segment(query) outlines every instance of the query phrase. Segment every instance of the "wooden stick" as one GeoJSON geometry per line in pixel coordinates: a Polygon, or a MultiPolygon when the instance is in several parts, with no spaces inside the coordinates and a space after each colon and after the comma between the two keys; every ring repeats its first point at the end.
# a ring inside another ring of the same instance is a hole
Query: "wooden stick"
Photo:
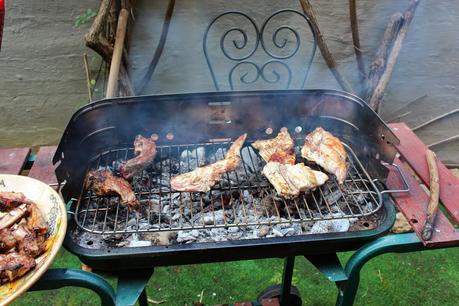
{"type": "Polygon", "coordinates": [[[418,130],[435,122],[446,117],[450,116],[459,112],[459,108],[458,108],[445,113],[427,121],[411,129],[414,131],[418,130]]]}
{"type": "Polygon", "coordinates": [[[459,133],[458,135],[452,136],[441,140],[430,144],[426,147],[431,148],[433,148],[431,147],[437,146],[441,144],[444,144],[450,142],[454,140],[459,139],[459,133]]]}
{"type": "Polygon", "coordinates": [[[416,98],[415,99],[410,101],[405,105],[399,109],[393,112],[391,116],[389,117],[393,119],[387,120],[387,122],[389,122],[399,119],[408,115],[413,112],[411,111],[406,111],[404,114],[403,112],[400,116],[399,114],[401,110],[409,108],[412,105],[422,100],[427,97],[427,94],[425,94],[421,96],[416,98]]]}
{"type": "Polygon", "coordinates": [[[360,43],[358,23],[357,13],[356,6],[356,0],[349,0],[349,5],[350,19],[352,36],[353,42],[353,46],[355,51],[356,59],[358,67],[360,80],[362,88],[365,84],[366,80],[365,64],[363,58],[363,54],[360,43]]]}
{"type": "Polygon", "coordinates": [[[109,62],[111,58],[113,52],[113,48],[103,34],[104,34],[105,25],[106,23],[110,8],[112,4],[112,0],[102,0],[100,4],[99,10],[88,32],[85,36],[86,45],[95,51],[103,57],[106,62],[109,62]]]}
{"type": "Polygon", "coordinates": [[[319,25],[315,13],[309,0],[299,0],[303,10],[304,14],[309,18],[314,29],[317,34],[317,44],[328,67],[331,71],[333,75],[343,90],[348,92],[355,93],[348,81],[344,77],[338,70],[336,62],[329,49],[319,28],[319,25]]]}
{"type": "Polygon", "coordinates": [[[401,26],[396,39],[388,57],[387,62],[386,68],[377,85],[369,101],[369,104],[375,111],[380,112],[380,104],[384,94],[384,92],[389,82],[399,54],[404,40],[408,31],[411,22],[414,16],[415,11],[419,3],[419,0],[411,0],[410,4],[408,8],[405,12],[403,16],[403,23],[401,26]]]}
{"type": "Polygon", "coordinates": [[[432,235],[435,219],[438,210],[439,202],[439,194],[440,190],[438,169],[437,166],[437,160],[436,156],[434,152],[428,149],[426,152],[426,158],[429,170],[430,176],[430,197],[428,205],[426,221],[422,234],[422,240],[430,240],[432,235]]]}
{"type": "Polygon", "coordinates": [[[392,15],[388,23],[384,32],[383,38],[376,54],[374,61],[371,63],[367,80],[367,84],[366,93],[363,95],[367,101],[370,99],[383,73],[386,66],[386,61],[389,53],[393,44],[393,42],[399,31],[400,26],[403,22],[403,15],[399,12],[392,15]]]}
{"type": "Polygon", "coordinates": [[[92,102],[92,89],[90,73],[89,67],[87,54],[85,53],[84,52],[83,57],[84,64],[86,79],[87,83],[87,87],[89,99],[89,102],[92,102]]]}
{"type": "Polygon", "coordinates": [[[127,24],[129,13],[126,9],[121,9],[118,19],[116,34],[115,43],[113,51],[113,54],[110,66],[110,71],[108,81],[106,97],[109,98],[115,97],[118,86],[118,81],[120,69],[126,31],[127,24]]]}

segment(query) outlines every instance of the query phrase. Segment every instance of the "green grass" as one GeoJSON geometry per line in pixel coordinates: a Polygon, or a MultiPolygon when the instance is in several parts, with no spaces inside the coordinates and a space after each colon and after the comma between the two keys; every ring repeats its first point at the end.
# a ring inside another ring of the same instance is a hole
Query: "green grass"
{"type": "MultiPolygon", "coordinates": [[[[459,252],[456,248],[405,254],[390,254],[381,256],[369,262],[363,269],[356,305],[459,305],[459,252]]],[[[193,301],[199,300],[199,295],[204,289],[203,302],[207,305],[212,305],[217,303],[254,300],[259,292],[267,286],[280,282],[283,263],[281,259],[268,259],[223,263],[157,268],[148,286],[148,296],[155,300],[167,300],[163,305],[192,305],[193,301]]],[[[308,262],[298,256],[294,276],[294,283],[300,290],[304,305],[334,305],[337,289],[308,262]]],[[[98,297],[89,290],[72,288],[57,290],[27,293],[16,301],[13,305],[99,305],[98,297]]],[[[61,251],[54,263],[53,267],[65,267],[80,268],[80,263],[77,258],[65,251],[61,251]]],[[[341,262],[346,261],[353,253],[340,254],[341,262]]],[[[116,282],[113,278],[107,277],[113,286],[116,282]]]]}

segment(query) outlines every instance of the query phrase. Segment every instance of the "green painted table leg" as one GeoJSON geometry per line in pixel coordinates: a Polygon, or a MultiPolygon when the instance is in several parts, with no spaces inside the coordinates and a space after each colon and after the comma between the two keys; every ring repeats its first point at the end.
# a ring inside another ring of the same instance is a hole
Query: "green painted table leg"
{"type": "Polygon", "coordinates": [[[70,286],[86,288],[91,290],[98,294],[101,300],[101,304],[105,306],[110,306],[115,305],[115,293],[111,285],[103,278],[96,274],[80,270],[68,269],[50,269],[43,274],[43,275],[28,291],[36,291],[56,289],[70,286]]]}
{"type": "Polygon", "coordinates": [[[371,259],[379,255],[387,253],[403,253],[426,250],[430,250],[435,248],[426,248],[413,232],[408,234],[395,234],[382,237],[362,247],[357,251],[353,255],[346,264],[345,271],[348,276],[348,281],[342,285],[339,291],[336,305],[352,305],[355,299],[359,284],[360,278],[360,271],[365,264],[371,259]]]}

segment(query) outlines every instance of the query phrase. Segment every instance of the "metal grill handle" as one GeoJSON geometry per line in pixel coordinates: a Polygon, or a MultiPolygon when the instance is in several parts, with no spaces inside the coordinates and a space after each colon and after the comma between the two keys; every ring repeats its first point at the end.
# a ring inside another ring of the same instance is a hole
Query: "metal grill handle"
{"type": "Polygon", "coordinates": [[[398,165],[394,163],[391,164],[383,161],[381,161],[381,164],[387,167],[391,166],[395,167],[402,180],[404,187],[403,189],[395,189],[385,190],[381,191],[381,194],[390,193],[405,193],[410,191],[410,188],[405,176],[401,170],[399,165],[398,165]]]}

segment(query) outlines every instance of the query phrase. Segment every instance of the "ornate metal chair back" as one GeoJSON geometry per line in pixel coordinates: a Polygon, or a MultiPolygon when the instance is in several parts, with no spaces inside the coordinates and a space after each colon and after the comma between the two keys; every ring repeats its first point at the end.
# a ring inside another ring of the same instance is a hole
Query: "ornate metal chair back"
{"type": "Polygon", "coordinates": [[[225,12],[215,17],[206,28],[203,41],[203,51],[216,91],[229,90],[249,90],[254,88],[261,89],[300,89],[304,87],[317,48],[317,32],[307,16],[295,10],[286,9],[277,11],[260,23],[253,18],[244,13],[236,11],[225,12]]]}

